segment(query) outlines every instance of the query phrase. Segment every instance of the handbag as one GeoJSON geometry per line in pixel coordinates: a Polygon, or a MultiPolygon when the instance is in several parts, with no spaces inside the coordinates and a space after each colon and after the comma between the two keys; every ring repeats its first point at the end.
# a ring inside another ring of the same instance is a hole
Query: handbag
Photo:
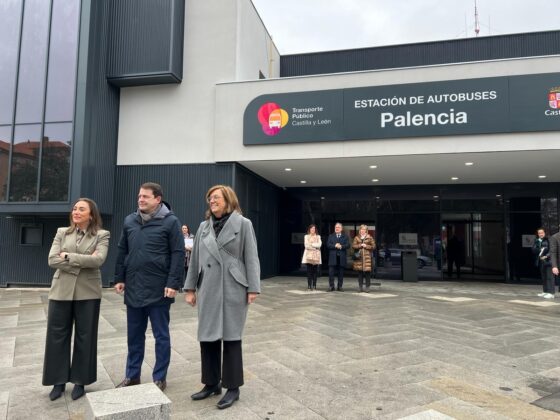
{"type": "Polygon", "coordinates": [[[318,265],[320,261],[320,251],[315,249],[313,250],[307,250],[307,254],[306,257],[307,263],[311,264],[318,265]]]}
{"type": "Polygon", "coordinates": [[[357,260],[361,259],[361,255],[360,250],[356,250],[353,255],[353,259],[356,260],[357,260]]]}

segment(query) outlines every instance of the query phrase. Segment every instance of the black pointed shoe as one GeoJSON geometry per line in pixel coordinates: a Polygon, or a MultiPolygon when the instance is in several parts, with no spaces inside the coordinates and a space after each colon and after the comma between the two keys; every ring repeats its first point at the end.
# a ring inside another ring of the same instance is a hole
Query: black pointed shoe
{"type": "Polygon", "coordinates": [[[236,389],[228,389],[228,390],[224,396],[217,404],[217,408],[222,409],[228,408],[232,406],[233,405],[235,401],[239,400],[239,397],[240,393],[239,388],[234,388],[236,389]]]}
{"type": "Polygon", "coordinates": [[[83,385],[81,385],[75,384],[75,385],[72,391],[71,396],[72,400],[76,400],[80,398],[84,395],[85,395],[85,390],[83,385]]]}
{"type": "Polygon", "coordinates": [[[205,399],[214,394],[215,395],[220,395],[222,392],[222,387],[221,383],[218,383],[218,384],[210,386],[209,385],[205,385],[202,390],[196,393],[191,395],[191,399],[196,400],[201,400],[205,399]]]}
{"type": "Polygon", "coordinates": [[[50,400],[53,401],[61,397],[65,390],[65,384],[56,384],[58,385],[54,385],[49,395],[50,400]]]}

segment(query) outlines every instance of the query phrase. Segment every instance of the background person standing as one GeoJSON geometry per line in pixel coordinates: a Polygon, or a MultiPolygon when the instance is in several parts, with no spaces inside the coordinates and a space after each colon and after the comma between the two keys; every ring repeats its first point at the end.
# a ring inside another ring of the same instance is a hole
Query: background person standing
{"type": "Polygon", "coordinates": [[[550,247],[549,240],[546,236],[545,228],[539,228],[537,231],[537,236],[532,248],[535,260],[535,266],[538,268],[543,286],[543,292],[537,295],[547,299],[551,299],[555,297],[555,288],[550,259],[550,247]]]}
{"type": "Polygon", "coordinates": [[[342,224],[338,222],[335,225],[335,232],[328,236],[327,244],[327,248],[329,252],[329,257],[328,261],[329,269],[329,288],[326,290],[330,292],[334,291],[334,277],[336,271],[338,279],[337,288],[338,291],[343,291],[343,280],[344,270],[346,266],[346,251],[350,246],[348,238],[342,231],[342,224]]]}
{"type": "Polygon", "coordinates": [[[321,253],[320,249],[322,245],[321,238],[317,233],[317,229],[316,225],[312,224],[307,228],[307,233],[304,237],[304,252],[302,258],[302,263],[306,265],[307,272],[308,290],[316,290],[317,276],[318,268],[321,263],[321,253]]]}
{"type": "Polygon", "coordinates": [[[182,231],[184,239],[185,253],[185,258],[184,263],[185,275],[187,272],[190,261],[191,251],[192,253],[193,242],[194,236],[190,233],[190,229],[187,225],[183,225],[182,227],[182,231]]]}
{"type": "Polygon", "coordinates": [[[119,242],[115,275],[115,292],[120,293],[125,292],[124,300],[127,310],[127,332],[128,352],[125,378],[116,387],[122,387],[139,384],[145,348],[145,334],[149,318],[156,343],[156,360],[152,375],[154,383],[163,391],[166,387],[166,376],[170,361],[171,347],[169,331],[170,307],[184,279],[184,258],[185,254],[184,241],[179,221],[173,213],[162,201],[163,194],[161,186],[155,183],[144,183],[140,188],[138,196],[138,210],[125,218],[122,235],[119,242]]]}
{"type": "Polygon", "coordinates": [[[365,279],[365,292],[369,293],[370,289],[372,268],[374,263],[372,259],[372,252],[375,248],[375,241],[372,236],[368,233],[368,229],[367,225],[360,225],[359,232],[353,239],[352,248],[357,252],[358,257],[354,259],[353,266],[353,270],[358,272],[358,283],[360,292],[364,292],[364,277],[365,279]]]}

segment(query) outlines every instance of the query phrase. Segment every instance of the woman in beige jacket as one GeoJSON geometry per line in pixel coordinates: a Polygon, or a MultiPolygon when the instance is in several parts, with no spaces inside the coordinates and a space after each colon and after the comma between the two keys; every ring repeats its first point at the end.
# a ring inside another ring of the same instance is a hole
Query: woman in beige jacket
{"type": "Polygon", "coordinates": [[[321,238],[317,233],[316,225],[312,224],[308,227],[307,233],[304,237],[304,251],[301,263],[306,264],[307,270],[308,290],[316,290],[317,277],[318,267],[321,263],[321,253],[320,249],[322,245],[321,238]]]}
{"type": "Polygon", "coordinates": [[[48,319],[42,385],[55,385],[48,396],[52,400],[58,399],[64,391],[67,381],[75,384],[71,395],[74,400],[79,398],[85,394],[84,386],[96,382],[97,350],[97,337],[101,295],[101,276],[99,268],[106,259],[110,233],[101,229],[102,222],[97,206],[93,200],[81,197],[74,205],[70,214],[70,226],[58,229],[51,248],[48,259],[49,266],[56,269],[49,295],[48,319]],[[72,331],[74,330],[73,354],[70,360],[72,331]]]}

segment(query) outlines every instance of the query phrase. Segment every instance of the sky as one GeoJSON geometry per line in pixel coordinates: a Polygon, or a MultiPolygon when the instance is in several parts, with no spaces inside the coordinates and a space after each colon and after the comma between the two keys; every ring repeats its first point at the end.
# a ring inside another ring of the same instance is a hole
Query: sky
{"type": "MultiPolygon", "coordinates": [[[[474,0],[252,0],[281,55],[320,51],[358,48],[474,37],[474,0]]],[[[479,36],[484,36],[560,29],[560,0],[477,0],[480,28],[479,36]]]]}

